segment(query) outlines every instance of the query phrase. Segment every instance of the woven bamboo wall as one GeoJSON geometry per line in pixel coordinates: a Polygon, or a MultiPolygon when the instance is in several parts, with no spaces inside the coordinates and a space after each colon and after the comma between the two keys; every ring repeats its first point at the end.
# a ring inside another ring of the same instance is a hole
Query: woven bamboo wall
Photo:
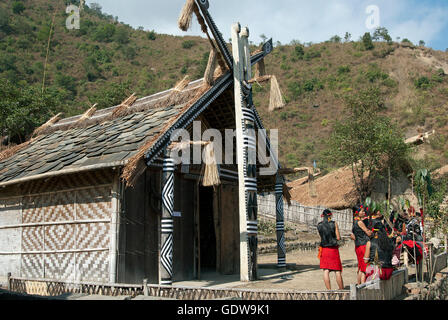
{"type": "Polygon", "coordinates": [[[15,275],[27,278],[40,278],[73,281],[87,281],[104,282],[109,281],[110,265],[109,247],[110,243],[110,223],[112,208],[111,194],[113,177],[113,171],[100,171],[81,174],[64,176],[57,178],[27,183],[17,188],[0,193],[0,276],[10,272],[15,275]]]}

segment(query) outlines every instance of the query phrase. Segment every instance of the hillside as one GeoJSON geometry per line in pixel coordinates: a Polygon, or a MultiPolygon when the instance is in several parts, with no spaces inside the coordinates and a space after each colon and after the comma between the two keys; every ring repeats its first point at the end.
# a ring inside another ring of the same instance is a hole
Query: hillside
{"type": "MultiPolygon", "coordinates": [[[[438,167],[448,162],[448,53],[402,43],[374,42],[373,50],[366,50],[360,41],[340,42],[334,39],[324,43],[303,46],[297,43],[289,45],[278,45],[266,62],[267,72],[277,76],[288,105],[269,114],[269,84],[254,85],[255,101],[266,128],[279,128],[281,162],[289,166],[306,166],[316,160],[320,169],[329,170],[335,165],[324,156],[325,140],[331,132],[333,121],[343,116],[345,95],[373,85],[379,86],[386,99],[387,114],[399,123],[407,137],[417,134],[418,130],[436,130],[437,134],[417,157],[424,158],[430,167],[438,167]]],[[[201,77],[205,69],[210,48],[207,40],[199,37],[178,37],[160,34],[155,31],[136,30],[97,9],[85,7],[81,14],[81,30],[67,30],[65,8],[70,1],[27,0],[17,1],[6,0],[0,3],[0,79],[6,79],[18,87],[33,86],[41,90],[48,41],[53,13],[55,18],[46,72],[45,89],[57,97],[58,105],[51,113],[63,111],[66,116],[80,114],[95,103],[101,108],[117,104],[134,92],[141,97],[171,88],[187,74],[193,80],[201,77]],[[22,9],[16,4],[23,3],[22,9]]]]}

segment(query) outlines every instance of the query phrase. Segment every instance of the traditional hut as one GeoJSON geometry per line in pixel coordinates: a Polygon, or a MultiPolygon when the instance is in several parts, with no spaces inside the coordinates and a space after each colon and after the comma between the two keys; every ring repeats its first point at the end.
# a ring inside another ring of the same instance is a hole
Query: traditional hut
{"type": "MultiPolygon", "coordinates": [[[[218,130],[235,129],[238,123],[235,101],[241,101],[241,96],[235,96],[234,82],[240,75],[234,76],[233,57],[224,51],[226,46],[207,11],[208,1],[200,1],[200,8],[211,29],[221,56],[228,65],[220,66],[220,71],[194,82],[184,81],[173,89],[140,99],[132,95],[120,105],[102,110],[89,109],[85,114],[65,119],[54,118],[37,130],[31,141],[0,154],[0,277],[10,273],[17,277],[106,283],[140,283],[146,278],[149,283],[170,284],[174,281],[199,279],[202,272],[210,270],[225,274],[241,273],[241,279],[253,280],[256,276],[257,215],[255,202],[248,210],[252,215],[242,211],[241,186],[254,185],[253,192],[275,190],[281,199],[283,191],[283,178],[277,174],[278,162],[270,153],[269,140],[266,147],[275,168],[271,175],[260,175],[261,164],[251,166],[252,178],[240,178],[238,164],[218,165],[220,182],[210,187],[204,187],[202,165],[174,164],[170,152],[177,129],[184,129],[191,135],[197,125],[201,133],[210,127],[218,130]],[[239,250],[243,244],[247,250],[239,250]]],[[[279,253],[279,266],[285,266],[282,208],[283,201],[279,201],[278,213],[279,253]]],[[[247,68],[263,60],[272,50],[272,39],[255,54],[246,56],[247,68]]],[[[255,129],[264,129],[261,120],[253,105],[248,105],[245,115],[250,117],[255,129]]],[[[205,144],[201,137],[193,137],[192,141],[205,144]]],[[[247,154],[236,146],[234,154],[247,154]]]]}
{"type": "MultiPolygon", "coordinates": [[[[332,209],[341,210],[350,209],[355,205],[359,203],[359,196],[353,178],[353,174],[351,166],[346,166],[314,180],[311,189],[309,180],[299,179],[288,184],[290,191],[291,199],[305,206],[324,206],[332,209]]],[[[398,208],[398,198],[403,197],[410,200],[416,207],[417,199],[413,193],[412,180],[412,169],[408,164],[403,163],[398,171],[394,172],[394,174],[391,178],[390,186],[392,203],[398,208]]],[[[378,176],[373,180],[371,198],[375,201],[383,201],[389,198],[389,182],[387,176],[383,177],[378,176]]]]}

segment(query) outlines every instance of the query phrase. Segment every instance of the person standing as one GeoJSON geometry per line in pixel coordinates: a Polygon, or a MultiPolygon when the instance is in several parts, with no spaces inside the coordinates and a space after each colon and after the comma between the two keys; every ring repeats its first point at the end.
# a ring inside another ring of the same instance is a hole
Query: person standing
{"type": "Polygon", "coordinates": [[[393,254],[395,246],[392,241],[388,236],[383,223],[377,222],[374,226],[373,230],[374,234],[372,238],[367,242],[366,247],[365,256],[364,258],[367,265],[368,265],[366,275],[368,279],[374,279],[378,276],[382,280],[389,280],[394,270],[392,263],[393,254]],[[377,271],[377,275],[374,275],[377,271]]]}
{"type": "Polygon", "coordinates": [[[320,250],[320,269],[324,270],[324,282],[327,289],[331,291],[330,272],[336,272],[336,281],[341,291],[344,287],[342,276],[342,265],[340,257],[338,241],[341,240],[338,224],[332,220],[332,212],[326,208],[322,215],[323,220],[317,226],[318,231],[321,238],[320,250]]]}
{"type": "Polygon", "coordinates": [[[366,227],[367,221],[365,209],[362,205],[353,207],[354,221],[352,230],[351,239],[355,241],[355,252],[357,257],[358,263],[358,274],[357,281],[358,285],[366,282],[366,269],[367,265],[364,261],[364,257],[366,248],[366,245],[373,233],[366,227]]]}

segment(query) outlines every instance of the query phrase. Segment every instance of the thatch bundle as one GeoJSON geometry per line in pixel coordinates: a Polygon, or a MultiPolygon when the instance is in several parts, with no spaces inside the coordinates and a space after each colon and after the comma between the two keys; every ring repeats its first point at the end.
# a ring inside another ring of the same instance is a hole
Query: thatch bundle
{"type": "Polygon", "coordinates": [[[78,123],[83,122],[91,118],[91,117],[97,110],[96,106],[98,105],[96,104],[95,104],[85,112],[77,122],[78,123]]]}
{"type": "Polygon", "coordinates": [[[272,75],[274,76],[271,76],[271,85],[270,96],[269,111],[274,111],[274,110],[283,108],[285,105],[285,101],[284,99],[277,80],[276,76],[272,75]]]}
{"type": "Polygon", "coordinates": [[[178,20],[178,24],[179,28],[183,31],[187,31],[190,27],[191,26],[192,16],[194,9],[196,6],[195,0],[187,0],[185,5],[182,10],[180,16],[178,20]]]}
{"type": "Polygon", "coordinates": [[[60,113],[54,116],[44,124],[35,130],[34,131],[32,135],[33,137],[37,136],[41,134],[54,124],[60,120],[61,118],[62,113],[60,113]]]}
{"type": "Polygon", "coordinates": [[[202,179],[202,185],[206,187],[211,187],[217,186],[221,184],[219,172],[215,154],[215,145],[212,141],[206,144],[204,151],[204,163],[202,179]]]}
{"type": "Polygon", "coordinates": [[[175,142],[171,144],[168,148],[172,152],[178,152],[189,148],[193,145],[198,145],[205,146],[203,152],[203,166],[201,172],[202,181],[202,185],[206,187],[212,187],[217,186],[221,184],[217,161],[216,158],[216,146],[213,142],[197,141],[194,142],[190,141],[185,142],[175,142]]]}
{"type": "Polygon", "coordinates": [[[211,86],[213,84],[215,71],[216,71],[217,55],[217,51],[213,47],[210,53],[208,63],[206,69],[204,73],[204,82],[209,85],[211,86]]]}
{"type": "Polygon", "coordinates": [[[286,104],[277,79],[275,75],[261,75],[263,76],[255,77],[248,82],[252,83],[256,83],[260,84],[260,82],[270,81],[271,86],[270,91],[269,111],[271,112],[277,109],[279,109],[283,108],[286,104]]]}
{"type": "Polygon", "coordinates": [[[133,94],[124,100],[112,113],[112,118],[117,118],[123,116],[126,111],[134,104],[137,99],[137,97],[134,92],[133,94]]]}

